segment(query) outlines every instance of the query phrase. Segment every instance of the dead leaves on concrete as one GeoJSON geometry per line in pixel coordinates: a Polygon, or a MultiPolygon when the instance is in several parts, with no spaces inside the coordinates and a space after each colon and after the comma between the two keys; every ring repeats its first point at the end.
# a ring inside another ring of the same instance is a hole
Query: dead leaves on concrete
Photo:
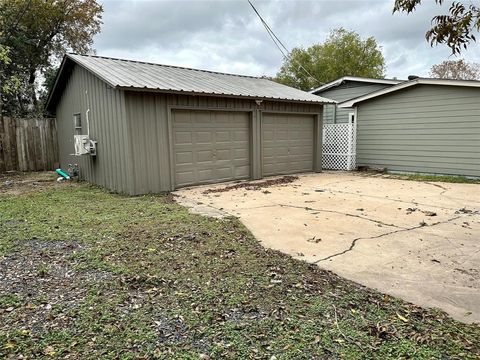
{"type": "MultiPolygon", "coordinates": [[[[250,190],[256,190],[254,191],[260,190],[263,188],[267,188],[272,186],[288,184],[298,180],[298,176],[283,176],[278,178],[261,181],[249,182],[240,182],[236,184],[230,185],[225,187],[213,188],[203,191],[203,194],[209,194],[214,193],[227,192],[233,190],[241,189],[250,190]]],[[[264,191],[265,195],[269,193],[268,191],[264,191]]]]}

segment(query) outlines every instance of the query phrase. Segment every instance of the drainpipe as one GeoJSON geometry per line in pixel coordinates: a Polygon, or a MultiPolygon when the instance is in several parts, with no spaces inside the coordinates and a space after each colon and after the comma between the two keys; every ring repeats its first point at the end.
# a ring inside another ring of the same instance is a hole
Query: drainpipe
{"type": "Polygon", "coordinates": [[[88,139],[90,139],[89,132],[89,115],[90,109],[87,109],[86,112],[86,117],[87,129],[87,133],[88,139]]]}

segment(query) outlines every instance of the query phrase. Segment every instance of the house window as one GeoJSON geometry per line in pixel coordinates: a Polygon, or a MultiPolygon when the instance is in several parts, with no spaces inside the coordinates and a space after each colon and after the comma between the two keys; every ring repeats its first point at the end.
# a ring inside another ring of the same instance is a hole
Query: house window
{"type": "Polygon", "coordinates": [[[81,134],[82,128],[81,118],[81,114],[79,113],[73,115],[74,121],[74,127],[76,134],[81,134]]]}
{"type": "Polygon", "coordinates": [[[353,113],[349,113],[349,118],[348,116],[349,120],[349,123],[353,123],[351,124],[355,123],[355,113],[351,112],[353,113]]]}

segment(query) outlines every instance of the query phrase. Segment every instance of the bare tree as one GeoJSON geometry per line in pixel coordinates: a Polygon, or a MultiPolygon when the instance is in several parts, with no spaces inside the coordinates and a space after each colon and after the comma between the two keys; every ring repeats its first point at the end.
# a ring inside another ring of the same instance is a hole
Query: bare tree
{"type": "Polygon", "coordinates": [[[434,78],[446,79],[467,80],[480,80],[480,64],[478,63],[468,62],[462,59],[459,60],[447,60],[440,63],[432,66],[430,72],[430,76],[434,78]]]}

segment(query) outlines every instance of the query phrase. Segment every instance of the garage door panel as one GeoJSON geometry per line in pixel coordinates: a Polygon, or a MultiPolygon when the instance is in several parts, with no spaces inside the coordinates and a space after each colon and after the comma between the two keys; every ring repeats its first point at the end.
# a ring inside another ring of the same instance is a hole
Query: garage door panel
{"type": "Polygon", "coordinates": [[[228,142],[230,139],[230,135],[228,131],[216,131],[215,134],[215,141],[218,142],[228,142]]]}
{"type": "MultiPolygon", "coordinates": [[[[197,151],[196,156],[197,154],[197,162],[210,162],[212,158],[212,151],[210,150],[203,150],[201,151],[197,151]]],[[[193,161],[192,162],[193,164],[193,161]]]]}
{"type": "Polygon", "coordinates": [[[234,149],[234,157],[235,159],[239,159],[243,161],[249,162],[249,153],[248,149],[240,149],[236,148],[238,149],[234,149]]]}
{"type": "Polygon", "coordinates": [[[179,164],[191,164],[193,161],[193,156],[192,152],[178,152],[175,157],[176,163],[179,164]]]}
{"type": "Polygon", "coordinates": [[[238,131],[234,131],[234,135],[233,140],[242,144],[243,146],[244,144],[244,143],[249,141],[249,132],[245,132],[244,130],[236,130],[238,131]]]}
{"type": "Polygon", "coordinates": [[[192,142],[192,134],[189,132],[180,131],[176,133],[175,136],[174,140],[175,144],[191,144],[192,142]]]}
{"type": "Polygon", "coordinates": [[[231,158],[232,160],[232,152],[230,149],[226,149],[224,150],[217,150],[216,153],[216,159],[217,161],[226,160],[230,161],[231,158]]]}
{"type": "Polygon", "coordinates": [[[276,114],[263,114],[262,129],[262,168],[264,176],[313,171],[314,133],[314,116],[306,115],[276,114]]]}
{"type": "Polygon", "coordinates": [[[244,164],[246,165],[239,165],[234,168],[235,173],[234,174],[236,178],[246,178],[249,176],[250,172],[250,165],[248,164],[244,164]]]}
{"type": "Polygon", "coordinates": [[[178,181],[184,183],[188,183],[195,180],[195,176],[193,172],[194,171],[187,171],[185,172],[177,171],[176,176],[178,181]]]}
{"type": "Polygon", "coordinates": [[[276,131],[275,138],[278,141],[285,140],[283,141],[288,141],[289,139],[289,132],[286,130],[279,129],[276,131]]]}
{"type": "Polygon", "coordinates": [[[214,173],[212,169],[199,169],[196,173],[199,175],[193,179],[192,178],[192,182],[202,182],[207,181],[212,178],[214,177],[214,173]]]}
{"type": "Polygon", "coordinates": [[[204,131],[199,131],[194,135],[197,144],[202,144],[202,143],[206,144],[210,144],[212,142],[212,138],[213,138],[212,134],[209,130],[208,132],[204,131]]]}
{"type": "Polygon", "coordinates": [[[181,110],[172,110],[174,165],[175,187],[197,184],[249,178],[250,174],[250,162],[249,135],[250,129],[248,113],[181,110]]]}
{"type": "Polygon", "coordinates": [[[274,137],[274,133],[275,132],[271,131],[264,130],[262,136],[263,136],[263,140],[264,142],[273,140],[274,137]]]}
{"type": "Polygon", "coordinates": [[[179,112],[175,118],[176,124],[179,127],[187,125],[187,126],[190,124],[191,120],[190,113],[186,112],[182,112],[182,113],[179,112]]]}
{"type": "Polygon", "coordinates": [[[312,153],[313,155],[313,147],[311,146],[291,146],[293,147],[289,147],[290,154],[298,156],[300,158],[304,157],[308,159],[310,159],[310,155],[308,154],[312,153]]]}

